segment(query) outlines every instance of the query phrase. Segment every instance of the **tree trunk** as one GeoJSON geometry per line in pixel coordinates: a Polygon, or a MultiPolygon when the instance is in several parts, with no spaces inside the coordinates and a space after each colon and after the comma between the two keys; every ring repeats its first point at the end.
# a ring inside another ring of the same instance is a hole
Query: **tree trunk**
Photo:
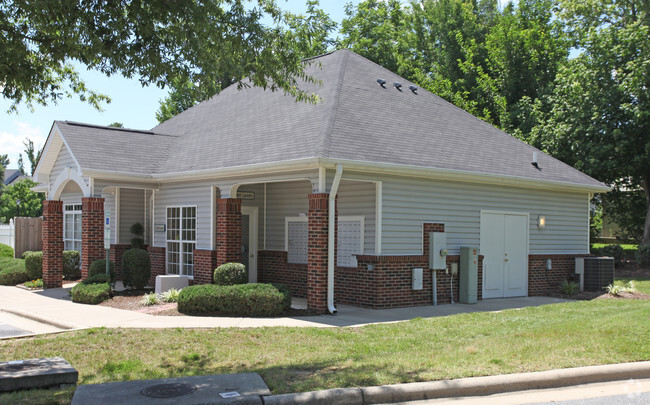
{"type": "Polygon", "coordinates": [[[648,176],[644,176],[642,180],[642,185],[645,194],[647,206],[647,210],[644,227],[643,234],[641,242],[642,245],[650,245],[650,175],[648,176]]]}

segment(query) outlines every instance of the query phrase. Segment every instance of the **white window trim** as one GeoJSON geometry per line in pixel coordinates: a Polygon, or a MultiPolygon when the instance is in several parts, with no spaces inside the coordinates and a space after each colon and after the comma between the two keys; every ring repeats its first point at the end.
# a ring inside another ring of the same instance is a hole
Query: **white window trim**
{"type": "Polygon", "coordinates": [[[192,266],[193,272],[191,276],[182,274],[182,267],[183,243],[194,243],[194,250],[196,250],[196,239],[198,227],[198,209],[197,205],[170,205],[165,207],[165,225],[168,226],[168,208],[179,208],[181,215],[179,218],[180,223],[179,234],[182,238],[178,240],[169,240],[167,236],[167,229],[165,232],[165,273],[167,276],[169,273],[169,261],[168,257],[169,253],[168,245],[169,241],[179,243],[179,271],[178,275],[187,277],[192,281],[194,278],[194,256],[192,252],[192,266]],[[195,208],[195,239],[193,241],[182,239],[183,228],[182,227],[182,208],[195,208]]]}
{"type": "MultiPolygon", "coordinates": [[[[66,215],[79,215],[79,221],[82,222],[82,203],[80,202],[63,203],[63,233],[62,238],[64,245],[64,251],[65,247],[66,241],[72,241],[74,246],[74,242],[79,242],[80,249],[78,250],[81,256],[83,233],[83,229],[81,229],[81,233],[78,235],[80,239],[70,239],[66,238],[66,229],[67,231],[66,222],[66,215]],[[75,209],[69,210],[65,208],[71,206],[74,208],[78,205],[79,209],[75,209]]],[[[74,228],[73,233],[74,235],[74,228]]]]}

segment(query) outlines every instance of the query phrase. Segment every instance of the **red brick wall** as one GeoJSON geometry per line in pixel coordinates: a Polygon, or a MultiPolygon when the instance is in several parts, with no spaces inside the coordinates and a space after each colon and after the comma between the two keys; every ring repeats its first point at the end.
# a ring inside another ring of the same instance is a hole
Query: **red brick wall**
{"type": "Polygon", "coordinates": [[[194,271],[193,284],[209,284],[213,282],[213,275],[217,265],[217,252],[213,250],[203,250],[197,249],[193,251],[194,267],[194,271]]]}
{"type": "Polygon", "coordinates": [[[155,277],[158,275],[166,275],[166,248],[162,247],[148,246],[147,250],[149,254],[151,262],[151,277],[148,284],[151,285],[155,285],[155,277]]]}
{"type": "Polygon", "coordinates": [[[94,260],[105,258],[104,239],[104,198],[84,197],[82,200],[82,241],[81,264],[81,273],[83,279],[87,278],[90,265],[94,260]]]}
{"type": "Polygon", "coordinates": [[[327,311],[327,274],[328,252],[328,206],[329,194],[325,193],[308,194],[309,205],[308,220],[308,253],[307,302],[308,308],[323,313],[327,311]]]}
{"type": "Polygon", "coordinates": [[[281,251],[262,250],[258,252],[258,281],[262,283],[279,283],[289,286],[293,297],[307,298],[307,281],[308,265],[304,264],[299,264],[287,263],[287,252],[281,251]]]}
{"type": "Polygon", "coordinates": [[[242,229],[241,214],[241,199],[231,198],[217,199],[216,231],[217,245],[216,249],[217,253],[217,266],[229,262],[241,262],[241,257],[242,239],[241,233],[242,229]]]}
{"type": "Polygon", "coordinates": [[[577,275],[575,275],[575,257],[582,257],[590,255],[529,255],[528,264],[528,296],[535,296],[543,295],[549,291],[556,292],[559,290],[559,284],[566,279],[578,281],[577,275]],[[546,260],[550,258],[552,261],[552,269],[547,271],[546,268],[546,260]]]}
{"type": "Polygon", "coordinates": [[[125,251],[131,248],[131,244],[111,244],[109,256],[110,260],[114,262],[115,265],[116,277],[117,280],[122,280],[122,257],[125,251]]]}
{"type": "Polygon", "coordinates": [[[43,249],[43,280],[45,288],[57,288],[62,286],[63,248],[64,248],[63,237],[63,202],[54,200],[45,200],[43,203],[42,245],[43,249]]]}

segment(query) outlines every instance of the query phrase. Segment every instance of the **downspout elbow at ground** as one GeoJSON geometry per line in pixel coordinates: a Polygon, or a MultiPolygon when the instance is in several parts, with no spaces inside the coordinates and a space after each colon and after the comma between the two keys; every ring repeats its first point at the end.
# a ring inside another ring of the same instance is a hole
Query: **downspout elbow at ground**
{"type": "Polygon", "coordinates": [[[336,173],[329,194],[328,231],[328,272],[327,295],[327,301],[328,309],[331,314],[335,314],[337,311],[334,305],[334,275],[335,265],[334,260],[335,238],[335,225],[336,203],[336,197],[341,177],[342,177],[342,165],[338,164],[336,168],[336,173]]]}

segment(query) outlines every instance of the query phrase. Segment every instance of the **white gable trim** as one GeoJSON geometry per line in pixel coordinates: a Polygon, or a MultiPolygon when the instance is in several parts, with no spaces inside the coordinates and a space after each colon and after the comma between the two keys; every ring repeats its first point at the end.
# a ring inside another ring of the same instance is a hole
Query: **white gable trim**
{"type": "Polygon", "coordinates": [[[34,172],[34,181],[38,183],[47,183],[48,181],[46,176],[49,176],[54,166],[62,148],[65,147],[75,163],[77,172],[81,174],[81,167],[79,163],[57,125],[56,121],[52,127],[45,144],[42,155],[37,164],[37,166],[34,172]]]}
{"type": "Polygon", "coordinates": [[[78,173],[79,172],[69,167],[66,167],[50,186],[48,196],[51,196],[51,199],[58,200],[66,185],[69,181],[73,181],[79,186],[83,193],[84,197],[91,197],[91,188],[86,182],[78,173]]]}

